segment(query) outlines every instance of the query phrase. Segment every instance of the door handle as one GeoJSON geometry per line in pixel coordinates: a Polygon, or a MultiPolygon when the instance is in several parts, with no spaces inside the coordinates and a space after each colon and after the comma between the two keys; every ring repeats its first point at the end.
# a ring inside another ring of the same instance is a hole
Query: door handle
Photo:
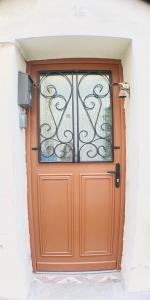
{"type": "Polygon", "coordinates": [[[116,175],[115,176],[115,187],[119,188],[120,186],[120,165],[118,162],[115,167],[115,171],[107,171],[107,173],[112,174],[116,175]]]}

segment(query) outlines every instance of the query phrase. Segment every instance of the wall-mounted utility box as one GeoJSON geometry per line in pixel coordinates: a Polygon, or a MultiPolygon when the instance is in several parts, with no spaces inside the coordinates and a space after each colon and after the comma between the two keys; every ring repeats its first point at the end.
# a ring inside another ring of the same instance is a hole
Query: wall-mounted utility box
{"type": "Polygon", "coordinates": [[[32,93],[33,81],[29,74],[21,72],[18,72],[18,105],[26,109],[31,108],[32,104],[32,93]]]}

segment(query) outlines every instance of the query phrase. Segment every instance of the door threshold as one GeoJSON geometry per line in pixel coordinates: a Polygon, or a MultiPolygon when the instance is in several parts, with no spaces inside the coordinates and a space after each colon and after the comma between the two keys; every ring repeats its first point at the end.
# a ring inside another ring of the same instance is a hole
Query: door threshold
{"type": "Polygon", "coordinates": [[[67,271],[63,272],[59,271],[55,272],[51,271],[53,272],[33,272],[33,274],[41,275],[45,274],[43,275],[56,275],[54,274],[61,275],[77,275],[92,274],[96,274],[111,273],[119,273],[122,271],[120,270],[100,270],[96,271],[67,271]]]}

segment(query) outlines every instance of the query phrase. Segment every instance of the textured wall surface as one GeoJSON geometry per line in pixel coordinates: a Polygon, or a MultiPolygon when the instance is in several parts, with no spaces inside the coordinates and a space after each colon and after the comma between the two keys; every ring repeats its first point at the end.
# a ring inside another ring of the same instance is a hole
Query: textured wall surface
{"type": "Polygon", "coordinates": [[[17,103],[18,70],[25,71],[26,66],[22,57],[13,45],[2,45],[0,48],[0,85],[1,95],[0,100],[2,109],[0,113],[1,142],[0,157],[1,182],[0,187],[0,242],[1,246],[0,251],[0,296],[7,297],[14,299],[26,299],[31,278],[31,265],[29,241],[27,210],[27,194],[25,152],[25,133],[19,129],[19,114],[18,116],[19,111],[17,103]]]}
{"type": "Polygon", "coordinates": [[[25,131],[19,129],[19,110],[17,104],[17,70],[25,71],[25,60],[64,57],[99,57],[118,58],[122,59],[125,80],[129,81],[131,86],[131,98],[125,102],[126,121],[127,163],[124,241],[122,265],[122,271],[127,289],[135,291],[142,290],[150,290],[150,211],[149,188],[150,149],[149,114],[150,108],[149,93],[150,45],[150,6],[142,1],[134,0],[110,0],[106,1],[100,0],[54,0],[0,0],[0,89],[1,93],[0,100],[1,104],[0,117],[1,138],[0,159],[1,178],[0,195],[0,246],[0,292],[0,296],[25,300],[29,290],[32,273],[31,267],[27,211],[27,185],[25,155],[25,131]]]}

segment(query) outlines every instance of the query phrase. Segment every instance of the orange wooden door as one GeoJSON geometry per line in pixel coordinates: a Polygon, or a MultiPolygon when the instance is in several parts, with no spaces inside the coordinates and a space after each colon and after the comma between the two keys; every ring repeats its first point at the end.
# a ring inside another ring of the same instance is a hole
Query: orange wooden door
{"type": "Polygon", "coordinates": [[[124,207],[124,179],[125,175],[124,122],[123,102],[118,97],[118,87],[111,83],[121,81],[121,72],[120,61],[113,60],[85,59],[73,59],[71,60],[55,60],[32,62],[28,64],[28,71],[39,86],[33,90],[33,106],[29,114],[29,123],[27,135],[28,168],[29,204],[30,227],[33,267],[35,271],[67,271],[120,269],[124,207]],[[121,168],[120,187],[115,186],[115,174],[108,172],[115,171],[117,162],[121,168]]]}

